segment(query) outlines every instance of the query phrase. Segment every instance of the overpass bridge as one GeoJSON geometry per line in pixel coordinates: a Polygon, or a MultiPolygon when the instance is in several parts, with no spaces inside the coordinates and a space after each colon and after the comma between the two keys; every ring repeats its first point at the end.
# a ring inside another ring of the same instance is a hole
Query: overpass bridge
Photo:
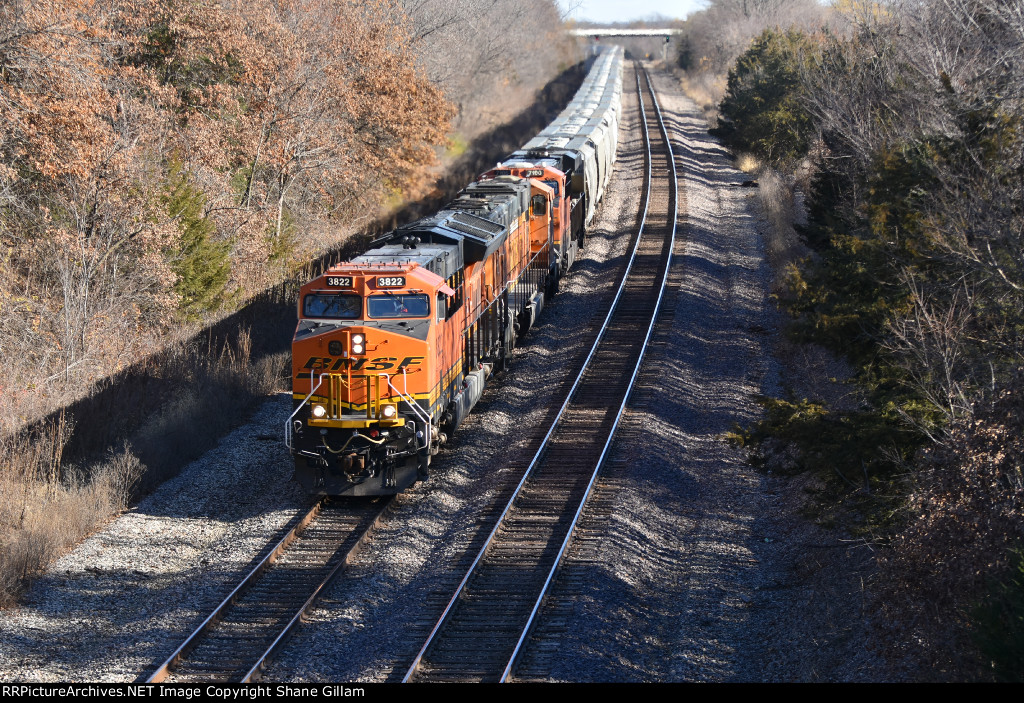
{"type": "Polygon", "coordinates": [[[669,37],[676,34],[680,34],[683,30],[676,28],[660,28],[628,29],[590,27],[592,28],[579,28],[568,30],[571,35],[582,37],[656,37],[660,36],[669,37]]]}
{"type": "Polygon", "coordinates": [[[587,28],[577,28],[569,30],[570,35],[585,38],[589,37],[596,42],[602,39],[619,37],[624,38],[664,37],[661,52],[663,62],[666,58],[667,48],[673,35],[681,34],[682,30],[678,28],[654,28],[632,29],[603,27],[591,27],[587,28]]]}

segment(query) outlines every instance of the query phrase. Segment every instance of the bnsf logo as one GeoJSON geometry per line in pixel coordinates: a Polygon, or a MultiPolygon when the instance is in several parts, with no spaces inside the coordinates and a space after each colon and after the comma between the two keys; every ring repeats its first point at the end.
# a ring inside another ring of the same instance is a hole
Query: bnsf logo
{"type": "Polygon", "coordinates": [[[308,377],[311,370],[319,370],[323,372],[334,372],[346,370],[355,371],[384,371],[391,370],[400,371],[405,368],[419,365],[425,357],[406,357],[397,364],[398,358],[392,357],[379,357],[371,359],[362,358],[358,359],[346,358],[320,357],[312,356],[307,361],[296,378],[308,377]]]}

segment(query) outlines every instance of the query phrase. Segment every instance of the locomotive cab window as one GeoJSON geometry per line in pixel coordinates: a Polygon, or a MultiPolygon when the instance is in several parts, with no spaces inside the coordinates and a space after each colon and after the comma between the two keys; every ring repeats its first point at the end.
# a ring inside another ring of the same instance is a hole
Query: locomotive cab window
{"type": "Polygon", "coordinates": [[[397,318],[416,318],[425,317],[430,314],[429,297],[424,294],[412,294],[390,293],[390,294],[370,296],[367,300],[369,317],[374,319],[397,318]]]}
{"type": "Polygon", "coordinates": [[[539,194],[532,197],[532,215],[536,217],[545,215],[547,210],[546,205],[546,198],[542,195],[539,194]]]}
{"type": "Polygon", "coordinates": [[[436,308],[436,318],[438,322],[442,322],[446,320],[447,316],[447,296],[443,293],[439,292],[437,295],[436,308]]]}
{"type": "Polygon", "coordinates": [[[303,301],[303,316],[310,318],[347,319],[358,319],[362,312],[362,301],[360,296],[352,294],[330,294],[312,294],[306,295],[303,301]]]}

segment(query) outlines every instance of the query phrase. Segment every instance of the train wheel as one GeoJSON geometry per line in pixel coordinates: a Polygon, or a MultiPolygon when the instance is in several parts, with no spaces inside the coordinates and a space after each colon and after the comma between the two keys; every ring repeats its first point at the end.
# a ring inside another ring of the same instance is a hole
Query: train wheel
{"type": "Polygon", "coordinates": [[[509,369],[511,365],[513,351],[516,340],[516,336],[515,329],[516,327],[514,315],[511,310],[508,313],[508,317],[501,349],[499,363],[499,369],[503,371],[509,369]]]}
{"type": "Polygon", "coordinates": [[[554,272],[549,272],[547,282],[546,291],[547,297],[549,300],[558,293],[559,281],[560,278],[558,269],[554,272]]]}

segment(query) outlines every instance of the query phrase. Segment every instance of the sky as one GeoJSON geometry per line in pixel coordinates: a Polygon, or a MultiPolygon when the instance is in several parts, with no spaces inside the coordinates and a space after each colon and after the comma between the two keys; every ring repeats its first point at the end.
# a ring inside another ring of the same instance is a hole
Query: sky
{"type": "Polygon", "coordinates": [[[623,22],[640,19],[646,19],[654,15],[661,15],[666,17],[682,19],[688,14],[706,5],[702,0],[557,0],[562,8],[570,8],[569,17],[581,21],[585,20],[600,23],[623,22]]]}

